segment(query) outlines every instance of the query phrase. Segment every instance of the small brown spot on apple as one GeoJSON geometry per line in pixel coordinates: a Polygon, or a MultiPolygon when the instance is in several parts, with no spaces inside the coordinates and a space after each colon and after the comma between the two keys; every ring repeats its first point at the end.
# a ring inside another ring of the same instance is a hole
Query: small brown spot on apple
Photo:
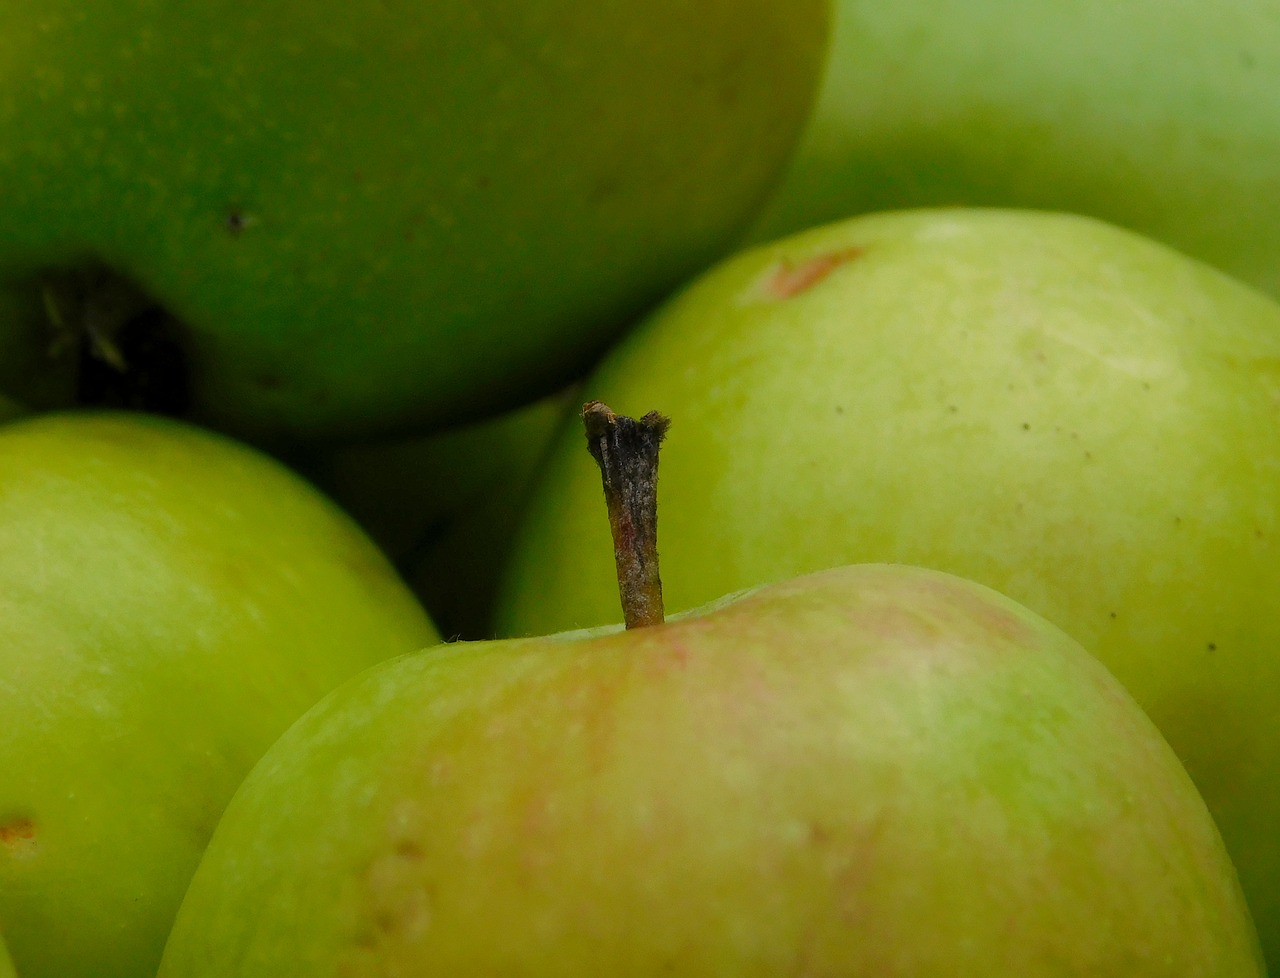
{"type": "Polygon", "coordinates": [[[0,851],[17,858],[33,856],[38,848],[38,833],[34,820],[26,816],[18,816],[0,822],[0,851]]]}
{"type": "Polygon", "coordinates": [[[767,297],[779,300],[791,298],[811,289],[826,279],[837,269],[861,256],[865,249],[857,246],[850,247],[818,255],[798,264],[792,264],[788,259],[783,259],[774,265],[766,275],[763,291],[767,297]]]}

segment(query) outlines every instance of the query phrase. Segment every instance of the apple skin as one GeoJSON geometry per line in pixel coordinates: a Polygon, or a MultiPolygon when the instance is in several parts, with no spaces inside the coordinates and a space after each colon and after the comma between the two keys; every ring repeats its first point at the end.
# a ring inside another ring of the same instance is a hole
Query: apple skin
{"type": "Polygon", "coordinates": [[[444,636],[472,640],[493,638],[492,613],[501,574],[534,475],[560,428],[560,422],[579,402],[573,388],[489,419],[424,436],[314,447],[293,464],[351,515],[394,562],[444,636]]]}
{"type": "Polygon", "coordinates": [[[0,978],[17,978],[10,956],[2,936],[0,936],[0,978]]]}
{"type": "Polygon", "coordinates": [[[14,81],[0,107],[0,278],[13,292],[0,306],[20,319],[12,335],[0,336],[0,389],[37,406],[67,403],[71,370],[48,358],[48,328],[35,279],[44,269],[99,262],[133,282],[185,324],[178,337],[192,366],[191,417],[255,438],[372,433],[456,421],[549,393],[581,372],[636,315],[730,247],[780,177],[811,108],[825,56],[829,0],[643,0],[601,5],[568,0],[487,0],[477,3],[257,3],[202,0],[176,5],[140,0],[16,0],[0,9],[0,56],[14,81]]]}
{"type": "Polygon", "coordinates": [[[898,566],[844,567],[773,586],[662,625],[620,632],[444,646],[377,666],[323,700],[270,749],[230,804],[179,912],[159,974],[163,978],[353,975],[823,975],[836,976],[1261,975],[1255,935],[1229,861],[1201,799],[1167,745],[1113,677],[1066,635],[1005,598],[949,575],[898,566]]]}
{"type": "Polygon", "coordinates": [[[787,177],[750,235],[757,242],[859,213],[928,206],[975,205],[1052,209],[1094,215],[1164,241],[1275,295],[1280,295],[1280,173],[1272,163],[1280,154],[1280,21],[1273,4],[1251,0],[1165,2],[1154,0],[835,0],[831,55],[818,104],[787,177]]]}
{"type": "Polygon", "coordinates": [[[430,434],[337,445],[314,445],[291,462],[318,488],[350,513],[395,564],[440,630],[448,639],[493,639],[493,606],[509,549],[536,471],[548,452],[563,417],[581,402],[572,388],[494,417],[430,434]]]}
{"type": "MultiPolygon", "coordinates": [[[[1280,306],[1264,295],[1161,245],[1091,219],[1053,214],[952,209],[868,216],[821,228],[736,257],[704,276],[633,333],[588,381],[583,391],[625,413],[658,408],[676,420],[662,452],[660,548],[668,609],[692,608],[723,593],[841,563],[890,562],[936,567],[991,586],[1056,623],[1102,659],[1150,714],[1196,780],[1232,853],[1274,970],[1280,955],[1280,732],[1273,698],[1280,685],[1280,554],[1280,306]]],[[[599,476],[581,463],[582,436],[575,426],[566,429],[535,485],[498,604],[499,635],[530,635],[621,620],[617,597],[608,586],[611,546],[599,509],[599,476]]]]}
{"type": "Polygon", "coordinates": [[[0,428],[0,711],[0,919],[21,978],[133,978],[154,973],[173,915],[222,809],[251,766],[288,725],[330,690],[372,663],[439,641],[430,621],[375,546],[334,505],[271,460],[230,441],[174,422],[136,416],[73,413],[15,421],[0,428]]]}

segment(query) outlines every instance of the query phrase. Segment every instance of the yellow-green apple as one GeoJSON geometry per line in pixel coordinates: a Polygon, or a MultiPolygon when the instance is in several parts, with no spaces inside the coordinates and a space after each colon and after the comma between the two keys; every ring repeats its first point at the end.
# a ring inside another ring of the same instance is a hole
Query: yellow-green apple
{"type": "Polygon", "coordinates": [[[161,978],[310,978],[317,975],[645,975],[1004,976],[1261,976],[1256,937],[1221,839],[1189,778],[1149,720],[1103,667],[1058,629],[994,592],[946,574],[881,564],[833,569],[771,586],[668,623],[629,630],[443,646],[375,667],[322,701],[269,750],[230,803],[184,899],[159,972],[161,978]]]}
{"type": "Polygon", "coordinates": [[[428,619],[380,552],[337,507],[268,458],[222,438],[172,422],[134,415],[77,414],[22,419],[0,427],[0,858],[0,920],[21,978],[133,978],[154,973],[173,915],[222,809],[254,762],[291,722],[337,685],[371,664],[439,640],[428,619]]]}
{"type": "Polygon", "coordinates": [[[40,406],[76,397],[76,363],[151,371],[143,346],[167,361],[176,351],[190,382],[185,396],[165,395],[201,419],[255,435],[355,433],[444,422],[548,393],[580,371],[634,315],[729,246],[778,178],[808,115],[824,59],[829,0],[629,0],[601,5],[569,0],[487,0],[464,3],[262,3],[197,0],[177,5],[143,0],[16,0],[0,8],[0,62],[6,83],[0,110],[0,312],[18,319],[0,338],[0,389],[40,406]]]}
{"type": "MultiPolygon", "coordinates": [[[[1264,943],[1280,962],[1280,732],[1273,705],[1280,675],[1280,304],[1211,268],[1137,235],[1088,218],[1048,213],[953,209],[873,215],[818,229],[736,256],[695,282],[631,335],[586,384],[625,411],[659,403],[677,419],[665,465],[663,550],[668,603],[679,611],[731,591],[842,563],[891,562],[936,567],[993,587],[1059,625],[1102,660],[1148,711],[1196,780],[1234,857],[1264,943]]],[[[565,429],[533,491],[498,608],[499,635],[535,635],[618,620],[618,599],[608,584],[608,534],[585,512],[599,487],[577,464],[579,432],[565,429]]]]}
{"type": "Polygon", "coordinates": [[[1280,172],[1271,163],[1280,153],[1280,19],[1273,4],[1256,0],[1126,0],[836,0],[832,48],[821,96],[788,178],[753,232],[757,241],[869,210],[941,205],[1002,205],[1064,210],[1094,215],[1156,237],[1280,296],[1280,172]]]}
{"type": "Polygon", "coordinates": [[[0,978],[17,978],[16,974],[14,970],[11,957],[9,955],[2,935],[0,935],[0,978]]]}
{"type": "Polygon", "coordinates": [[[531,481],[572,401],[567,391],[489,419],[427,435],[309,448],[294,465],[353,516],[396,564],[443,634],[452,638],[479,639],[493,637],[490,619],[497,584],[531,481]]]}

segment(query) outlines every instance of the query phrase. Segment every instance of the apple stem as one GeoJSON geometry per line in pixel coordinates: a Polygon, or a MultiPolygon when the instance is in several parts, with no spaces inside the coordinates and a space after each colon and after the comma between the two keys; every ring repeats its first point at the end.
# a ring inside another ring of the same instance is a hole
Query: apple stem
{"type": "Polygon", "coordinates": [[[616,414],[600,400],[584,404],[582,416],[590,453],[600,468],[613,540],[619,590],[626,629],[663,623],[664,619],[662,590],[657,549],[657,470],[659,449],[671,422],[654,410],[638,420],[616,414]]]}

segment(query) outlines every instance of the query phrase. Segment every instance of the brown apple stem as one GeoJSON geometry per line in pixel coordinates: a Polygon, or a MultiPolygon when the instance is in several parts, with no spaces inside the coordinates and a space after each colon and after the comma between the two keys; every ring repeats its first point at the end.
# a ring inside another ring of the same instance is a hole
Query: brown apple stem
{"type": "Polygon", "coordinates": [[[664,617],[657,547],[657,470],[659,450],[671,421],[654,410],[638,420],[616,414],[600,400],[585,403],[582,414],[589,450],[600,468],[613,540],[619,590],[626,629],[663,623],[664,617]]]}

